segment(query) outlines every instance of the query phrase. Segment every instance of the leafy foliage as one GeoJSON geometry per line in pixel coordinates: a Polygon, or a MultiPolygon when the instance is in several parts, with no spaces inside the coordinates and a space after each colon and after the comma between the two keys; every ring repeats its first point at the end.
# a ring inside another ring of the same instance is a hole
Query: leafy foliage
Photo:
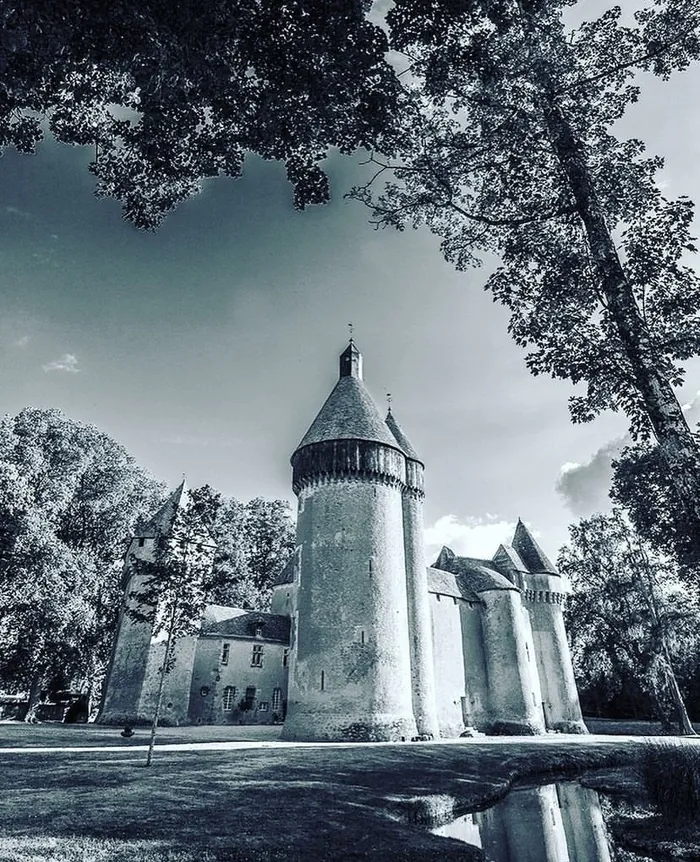
{"type": "Polygon", "coordinates": [[[680,574],[688,580],[694,579],[700,564],[700,553],[695,532],[695,521],[682,502],[676,496],[662,457],[658,447],[647,444],[638,444],[625,448],[618,459],[613,462],[613,480],[610,495],[613,501],[624,507],[639,535],[652,547],[663,555],[673,556],[678,564],[680,574]]]}
{"type": "Polygon", "coordinates": [[[565,14],[572,0],[491,0],[442,3],[431,0],[397,0],[387,17],[391,46],[406,57],[405,82],[412,109],[406,112],[398,159],[370,156],[377,170],[371,180],[351,194],[371,208],[376,226],[426,226],[442,239],[442,252],[459,270],[481,263],[485,256],[498,256],[499,264],[485,285],[511,312],[510,331],[516,343],[529,350],[525,361],[532,372],[570,381],[581,388],[569,399],[573,421],[589,421],[607,408],[625,412],[634,438],[655,439],[675,493],[695,521],[695,534],[700,536],[700,454],[672,388],[683,379],[682,361],[700,352],[700,280],[686,260],[696,250],[690,230],[694,207],[688,199],[667,200],[655,179],[662,160],[646,154],[642,140],[618,140],[611,129],[638,95],[637,73],[648,70],[665,76],[700,57],[700,10],[695,0],[663,0],[636,13],[630,27],[617,6],[576,27],[566,25],[565,14]]]}
{"type": "Polygon", "coordinates": [[[70,420],[57,410],[26,409],[0,422],[0,682],[6,686],[38,689],[51,685],[59,689],[80,680],[89,691],[98,686],[106,663],[121,596],[121,568],[125,538],[133,531],[135,522],[154,508],[162,492],[156,481],[140,468],[122,446],[94,427],[70,420]]]}
{"type": "Polygon", "coordinates": [[[155,538],[152,560],[134,556],[131,561],[137,573],[139,586],[129,594],[134,601],[126,606],[126,612],[137,621],[150,623],[153,627],[153,637],[166,634],[168,642],[163,668],[167,673],[173,667],[175,643],[181,638],[196,633],[212,587],[212,565],[216,545],[212,538],[212,531],[221,502],[221,496],[207,485],[188,493],[186,498],[174,512],[172,522],[155,538]]]}
{"type": "Polygon", "coordinates": [[[685,589],[670,558],[651,552],[619,510],[609,515],[596,515],[570,527],[570,544],[561,550],[558,561],[560,572],[571,579],[573,590],[565,611],[575,670],[583,701],[600,713],[618,717],[622,714],[647,717],[649,705],[658,718],[667,721],[670,713],[684,709],[676,681],[677,674],[682,686],[693,680],[700,655],[698,632],[700,605],[696,594],[685,589]]]}
{"type": "Polygon", "coordinates": [[[217,604],[263,610],[268,610],[274,580],[284,567],[293,552],[295,543],[294,526],[288,504],[282,500],[267,501],[261,498],[256,498],[244,504],[232,498],[224,500],[212,532],[218,547],[214,563],[214,583],[210,599],[217,604]]]}
{"type": "Polygon", "coordinates": [[[122,200],[124,216],[140,228],[153,230],[170,210],[199,190],[202,178],[221,175],[239,177],[246,151],[285,162],[297,208],[328,200],[328,180],[319,164],[330,146],[347,153],[380,139],[398,95],[397,81],[384,59],[387,41],[381,30],[365,20],[363,0],[294,0],[281,4],[267,0],[204,0],[172,4],[156,0],[123,0],[107,5],[81,0],[61,2],[34,1],[0,6],[0,144],[31,153],[42,136],[42,118],[48,118],[50,131],[61,142],[94,147],[96,157],[89,168],[97,178],[97,193],[122,200]]]}

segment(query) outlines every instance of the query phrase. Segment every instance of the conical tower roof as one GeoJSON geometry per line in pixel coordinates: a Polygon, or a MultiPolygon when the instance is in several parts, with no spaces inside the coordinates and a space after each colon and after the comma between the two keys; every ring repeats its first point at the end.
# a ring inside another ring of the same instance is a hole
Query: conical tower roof
{"type": "Polygon", "coordinates": [[[352,341],[340,357],[340,378],[298,446],[297,450],[309,445],[333,440],[352,439],[376,442],[398,449],[399,445],[384,421],[369,393],[362,382],[362,357],[352,341]]]}
{"type": "Polygon", "coordinates": [[[424,463],[405,434],[403,430],[396,420],[390,408],[385,421],[396,442],[407,457],[422,464],[424,463]]]}
{"type": "Polygon", "coordinates": [[[558,574],[557,570],[537,543],[524,523],[519,518],[513,540],[512,546],[531,573],[543,573],[558,574]]]}
{"type": "Polygon", "coordinates": [[[158,535],[168,535],[178,510],[186,505],[189,499],[189,491],[185,478],[171,494],[163,505],[146,524],[146,525],[136,532],[136,537],[154,537],[158,535]]]}

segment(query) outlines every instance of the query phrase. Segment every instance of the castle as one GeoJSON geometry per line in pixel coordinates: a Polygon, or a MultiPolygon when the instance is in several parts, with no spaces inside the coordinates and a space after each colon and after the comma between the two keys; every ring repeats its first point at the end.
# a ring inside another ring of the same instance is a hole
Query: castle
{"type": "MultiPolygon", "coordinates": [[[[402,740],[417,736],[454,737],[471,729],[488,733],[539,734],[546,731],[585,732],[562,615],[566,585],[524,524],[519,521],[511,545],[501,545],[490,561],[459,556],[444,547],[432,567],[426,565],[423,546],[423,463],[391,412],[383,419],[363,383],[361,355],[352,340],[341,355],[339,380],[292,456],[292,483],[298,502],[296,552],[275,584],[270,614],[209,605],[196,635],[177,642],[175,667],[166,677],[162,716],[171,724],[283,723],[283,740],[402,740]]],[[[152,639],[152,626],[121,613],[99,721],[113,724],[151,720],[165,645],[152,639]]],[[[152,559],[155,537],[166,532],[188,493],[184,481],[143,531],[132,539],[125,561],[125,597],[138,591],[139,559],[152,559]]]]}

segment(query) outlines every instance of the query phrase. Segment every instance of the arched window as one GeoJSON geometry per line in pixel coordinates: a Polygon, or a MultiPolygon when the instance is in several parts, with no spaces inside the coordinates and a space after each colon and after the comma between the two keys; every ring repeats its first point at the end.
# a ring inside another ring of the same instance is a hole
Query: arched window
{"type": "Polygon", "coordinates": [[[223,711],[231,711],[233,708],[234,700],[236,692],[236,688],[232,686],[226,686],[223,691],[223,711]]]}

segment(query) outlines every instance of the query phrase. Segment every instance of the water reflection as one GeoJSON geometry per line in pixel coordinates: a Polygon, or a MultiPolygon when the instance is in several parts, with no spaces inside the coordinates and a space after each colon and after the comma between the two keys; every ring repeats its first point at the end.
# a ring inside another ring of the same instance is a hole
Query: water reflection
{"type": "Polygon", "coordinates": [[[611,856],[600,805],[598,794],[574,782],[568,782],[537,787],[517,789],[487,811],[465,815],[444,825],[431,830],[434,834],[454,838],[483,849],[485,859],[491,862],[610,862],[611,856]]]}

